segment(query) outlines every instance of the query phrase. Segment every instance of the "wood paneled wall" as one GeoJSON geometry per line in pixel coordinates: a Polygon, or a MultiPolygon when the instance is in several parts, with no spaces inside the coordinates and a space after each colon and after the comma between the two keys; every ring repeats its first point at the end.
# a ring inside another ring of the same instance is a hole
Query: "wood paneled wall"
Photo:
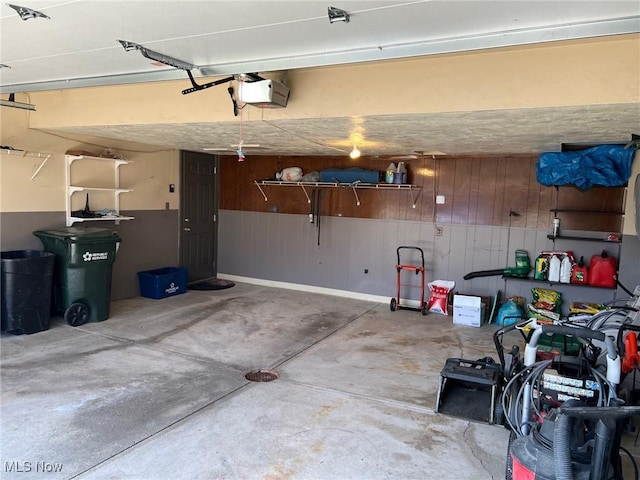
{"type": "MultiPolygon", "coordinates": [[[[428,157],[406,160],[409,183],[420,187],[420,193],[414,209],[408,191],[358,189],[359,207],[351,188],[321,188],[320,214],[332,216],[417,221],[440,224],[462,224],[496,226],[509,226],[550,230],[555,208],[563,229],[620,232],[625,188],[595,187],[584,193],[575,187],[544,187],[536,181],[536,155],[513,155],[509,156],[490,156],[428,157]],[[445,195],[444,205],[435,205],[435,195],[445,195]]],[[[254,180],[275,179],[275,173],[285,167],[298,166],[306,173],[331,168],[346,168],[355,167],[384,171],[391,160],[363,157],[355,161],[339,157],[299,157],[253,156],[249,155],[244,162],[238,162],[236,156],[222,156],[220,164],[220,209],[231,210],[309,214],[311,208],[301,187],[264,186],[267,202],[254,184],[254,180]]]]}

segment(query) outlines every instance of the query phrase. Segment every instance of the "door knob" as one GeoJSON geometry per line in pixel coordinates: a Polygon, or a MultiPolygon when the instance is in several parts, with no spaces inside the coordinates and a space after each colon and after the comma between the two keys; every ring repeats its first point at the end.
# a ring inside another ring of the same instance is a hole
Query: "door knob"
{"type": "Polygon", "coordinates": [[[185,222],[189,222],[189,218],[185,218],[184,221],[185,222]]]}

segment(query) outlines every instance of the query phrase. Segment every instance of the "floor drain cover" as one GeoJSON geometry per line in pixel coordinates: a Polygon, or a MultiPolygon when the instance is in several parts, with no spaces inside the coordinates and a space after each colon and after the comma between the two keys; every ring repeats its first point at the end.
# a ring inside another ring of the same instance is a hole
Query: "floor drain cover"
{"type": "Polygon", "coordinates": [[[262,370],[253,371],[246,374],[245,377],[247,380],[255,382],[269,382],[277,379],[279,376],[277,372],[273,370],[262,369],[262,370]]]}

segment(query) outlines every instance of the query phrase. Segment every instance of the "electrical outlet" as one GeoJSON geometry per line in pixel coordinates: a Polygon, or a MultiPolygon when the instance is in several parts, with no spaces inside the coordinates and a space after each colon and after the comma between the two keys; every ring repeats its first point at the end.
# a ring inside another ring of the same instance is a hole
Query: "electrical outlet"
{"type": "Polygon", "coordinates": [[[445,204],[445,196],[443,195],[437,195],[436,198],[436,204],[441,205],[445,204]]]}
{"type": "Polygon", "coordinates": [[[174,184],[170,184],[169,187],[169,191],[170,193],[174,193],[175,191],[175,186],[174,184]]]}
{"type": "Polygon", "coordinates": [[[435,229],[435,235],[438,236],[442,236],[443,234],[443,227],[439,226],[436,226],[435,229]]]}
{"type": "Polygon", "coordinates": [[[369,270],[368,269],[364,269],[364,274],[368,274],[369,272],[369,270]]]}

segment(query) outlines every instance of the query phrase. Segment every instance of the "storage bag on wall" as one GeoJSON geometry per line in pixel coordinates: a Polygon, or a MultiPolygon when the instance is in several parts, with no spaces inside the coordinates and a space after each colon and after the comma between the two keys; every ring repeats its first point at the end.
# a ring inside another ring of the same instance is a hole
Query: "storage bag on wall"
{"type": "Polygon", "coordinates": [[[540,184],[548,186],[574,185],[583,190],[587,190],[595,185],[613,187],[626,185],[630,177],[632,164],[636,150],[618,145],[602,145],[578,151],[556,152],[541,153],[537,166],[537,179],[540,184]]]}

